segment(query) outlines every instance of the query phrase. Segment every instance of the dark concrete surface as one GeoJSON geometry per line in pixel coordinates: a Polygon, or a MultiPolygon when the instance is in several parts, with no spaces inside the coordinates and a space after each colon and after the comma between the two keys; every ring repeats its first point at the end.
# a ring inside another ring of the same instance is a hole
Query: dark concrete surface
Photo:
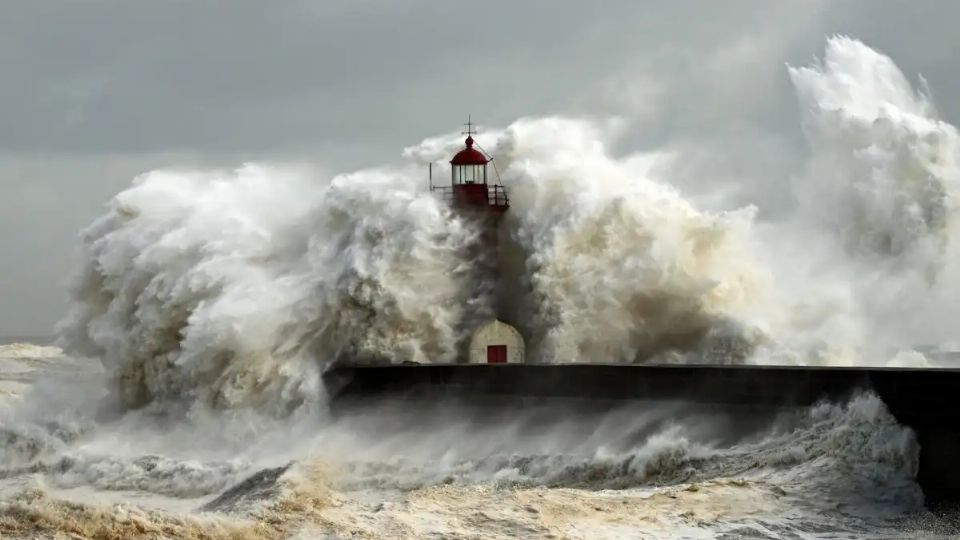
{"type": "Polygon", "coordinates": [[[449,397],[462,401],[509,399],[561,399],[566,402],[581,400],[594,404],[627,400],[661,400],[743,407],[790,407],[811,405],[822,399],[843,400],[858,391],[872,391],[880,397],[900,423],[914,429],[921,447],[918,481],[931,503],[960,500],[960,369],[863,368],[841,367],[589,364],[419,364],[355,366],[341,364],[325,373],[324,379],[333,407],[349,407],[350,403],[382,399],[437,399],[449,397]]]}

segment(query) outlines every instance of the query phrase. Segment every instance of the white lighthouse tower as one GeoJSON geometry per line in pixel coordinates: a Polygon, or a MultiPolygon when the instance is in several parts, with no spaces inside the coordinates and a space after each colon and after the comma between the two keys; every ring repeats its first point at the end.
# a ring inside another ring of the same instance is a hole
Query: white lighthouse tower
{"type": "MultiPolygon", "coordinates": [[[[475,248],[478,256],[474,258],[483,267],[477,269],[482,278],[500,280],[499,231],[500,222],[509,208],[508,193],[497,177],[492,183],[490,167],[492,158],[478,148],[472,136],[475,132],[471,122],[468,118],[464,147],[455,154],[450,161],[451,172],[450,185],[433,185],[431,168],[431,190],[444,198],[458,212],[481,229],[475,248]]],[[[525,343],[519,331],[500,319],[500,308],[495,308],[497,317],[482,324],[475,328],[465,349],[465,361],[472,363],[486,363],[493,364],[522,363],[525,358],[525,343]]]]}

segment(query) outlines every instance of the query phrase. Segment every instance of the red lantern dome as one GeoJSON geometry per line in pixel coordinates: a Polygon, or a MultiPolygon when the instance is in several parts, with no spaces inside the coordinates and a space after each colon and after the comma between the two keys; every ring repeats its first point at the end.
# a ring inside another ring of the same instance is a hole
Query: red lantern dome
{"type": "Polygon", "coordinates": [[[455,166],[470,165],[485,165],[490,161],[483,153],[473,148],[474,139],[469,135],[465,141],[466,147],[455,155],[450,162],[450,164],[455,166]]]}

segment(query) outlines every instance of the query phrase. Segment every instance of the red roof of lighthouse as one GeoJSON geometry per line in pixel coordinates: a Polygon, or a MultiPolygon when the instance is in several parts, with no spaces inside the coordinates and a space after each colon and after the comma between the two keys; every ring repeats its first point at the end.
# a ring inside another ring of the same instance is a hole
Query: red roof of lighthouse
{"type": "Polygon", "coordinates": [[[483,153],[473,148],[473,138],[469,135],[465,141],[466,145],[466,148],[457,153],[450,162],[453,165],[484,165],[489,161],[483,153]]]}

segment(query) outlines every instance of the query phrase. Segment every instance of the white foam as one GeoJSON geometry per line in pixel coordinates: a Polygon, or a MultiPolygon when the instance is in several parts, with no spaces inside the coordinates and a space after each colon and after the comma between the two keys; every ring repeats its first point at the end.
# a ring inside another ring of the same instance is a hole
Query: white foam
{"type": "Polygon", "coordinates": [[[0,359],[20,359],[43,358],[55,358],[63,356],[63,351],[59,347],[51,346],[42,346],[29,343],[11,343],[13,344],[0,345],[0,359]]]}

